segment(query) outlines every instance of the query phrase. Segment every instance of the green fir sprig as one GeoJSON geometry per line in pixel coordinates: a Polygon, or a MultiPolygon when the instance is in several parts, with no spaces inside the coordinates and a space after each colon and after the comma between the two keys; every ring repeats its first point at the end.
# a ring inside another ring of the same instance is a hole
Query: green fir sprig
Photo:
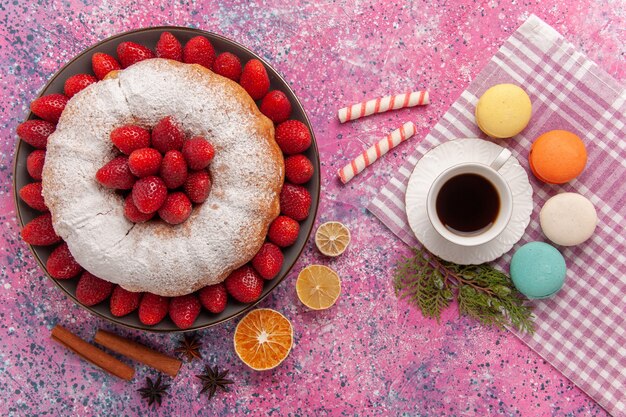
{"type": "Polygon", "coordinates": [[[453,300],[457,301],[460,314],[471,317],[483,324],[502,328],[509,325],[529,334],[534,332],[532,308],[524,302],[528,300],[515,288],[509,276],[487,264],[475,265],[460,265],[442,260],[427,252],[414,248],[414,255],[404,259],[398,263],[394,278],[394,286],[398,297],[407,299],[419,308],[424,316],[439,321],[443,310],[449,306],[453,300]]]}

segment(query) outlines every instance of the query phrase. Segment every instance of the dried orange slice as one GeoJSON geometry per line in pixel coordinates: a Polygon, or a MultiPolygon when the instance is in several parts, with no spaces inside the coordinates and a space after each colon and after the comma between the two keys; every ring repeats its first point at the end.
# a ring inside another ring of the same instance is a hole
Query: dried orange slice
{"type": "Polygon", "coordinates": [[[257,309],[248,313],[237,325],[234,336],[234,345],[236,353],[243,362],[254,370],[267,370],[276,367],[289,355],[293,342],[293,329],[289,320],[277,311],[270,309],[257,309]]]}
{"type": "Polygon", "coordinates": [[[298,297],[303,304],[312,309],[317,310],[321,310],[329,308],[335,303],[339,296],[341,291],[341,282],[337,273],[330,268],[322,265],[310,265],[302,270],[299,274],[296,283],[296,289],[298,297]]]}
{"type": "Polygon", "coordinates": [[[319,226],[316,232],[315,239],[316,246],[322,254],[329,256],[337,256],[343,253],[346,249],[351,239],[350,233],[348,228],[340,222],[330,221],[319,226]]]}

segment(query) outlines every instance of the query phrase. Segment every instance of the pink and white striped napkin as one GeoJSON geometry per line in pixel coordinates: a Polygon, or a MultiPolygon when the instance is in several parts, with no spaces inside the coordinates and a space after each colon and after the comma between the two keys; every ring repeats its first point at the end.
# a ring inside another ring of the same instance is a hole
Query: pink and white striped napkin
{"type": "Polygon", "coordinates": [[[571,182],[560,186],[541,183],[529,174],[534,193],[535,206],[527,232],[515,247],[495,263],[506,272],[512,255],[519,246],[529,241],[544,240],[538,221],[539,210],[547,199],[560,192],[568,191],[581,193],[591,200],[598,211],[599,223],[593,238],[578,246],[569,248],[560,247],[569,269],[564,289],[551,299],[534,301],[537,332],[532,336],[516,333],[518,337],[593,398],[613,416],[626,416],[626,89],[578,51],[550,26],[535,16],[531,16],[507,41],[416,149],[394,177],[369,204],[368,209],[409,246],[419,245],[407,222],[404,204],[406,184],[414,166],[421,156],[436,145],[448,140],[465,137],[485,137],[476,126],[473,112],[479,96],[494,83],[510,82],[522,86],[529,94],[533,103],[533,114],[530,124],[519,136],[498,143],[509,148],[529,173],[527,158],[532,141],[543,132],[555,129],[564,129],[578,133],[585,142],[588,153],[588,164],[583,174],[571,182]]]}

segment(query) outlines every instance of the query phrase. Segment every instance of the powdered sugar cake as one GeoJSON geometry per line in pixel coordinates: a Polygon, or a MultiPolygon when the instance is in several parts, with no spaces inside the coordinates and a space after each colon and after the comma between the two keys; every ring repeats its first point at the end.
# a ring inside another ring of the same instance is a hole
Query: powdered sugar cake
{"type": "Polygon", "coordinates": [[[70,100],[53,135],[49,138],[43,177],[43,195],[52,214],[54,229],[67,243],[76,260],[91,273],[133,291],[146,291],[165,296],[182,295],[224,280],[230,272],[249,261],[262,245],[270,223],[279,213],[279,194],[284,178],[283,156],[275,142],[272,122],[260,113],[255,103],[239,85],[197,65],[190,65],[162,59],[151,59],[136,64],[119,72],[116,76],[89,86],[70,100]],[[210,169],[213,185],[209,199],[194,209],[190,218],[180,226],[170,226],[159,220],[135,224],[124,218],[122,196],[100,186],[95,179],[96,171],[115,156],[115,152],[108,136],[113,128],[130,123],[151,127],[165,116],[173,116],[181,123],[187,135],[203,135],[214,145],[216,153],[210,169]]]}

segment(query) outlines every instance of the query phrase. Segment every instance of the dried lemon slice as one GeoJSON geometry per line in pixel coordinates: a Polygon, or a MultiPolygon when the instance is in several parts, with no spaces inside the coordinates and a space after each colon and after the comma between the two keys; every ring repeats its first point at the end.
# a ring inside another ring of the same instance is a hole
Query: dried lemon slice
{"type": "Polygon", "coordinates": [[[319,226],[316,232],[315,239],[316,246],[322,254],[329,256],[337,256],[342,254],[346,249],[351,239],[350,233],[348,228],[340,222],[330,221],[319,226]]]}
{"type": "Polygon", "coordinates": [[[312,309],[317,310],[321,310],[329,308],[335,303],[339,296],[341,291],[341,282],[339,277],[335,271],[323,265],[310,265],[302,270],[299,274],[296,283],[296,289],[298,297],[303,304],[312,309]]]}
{"type": "Polygon", "coordinates": [[[257,309],[248,313],[237,325],[234,336],[234,345],[236,353],[243,362],[254,370],[267,370],[276,367],[289,355],[293,342],[293,329],[289,320],[280,313],[271,309],[257,309]]]}

